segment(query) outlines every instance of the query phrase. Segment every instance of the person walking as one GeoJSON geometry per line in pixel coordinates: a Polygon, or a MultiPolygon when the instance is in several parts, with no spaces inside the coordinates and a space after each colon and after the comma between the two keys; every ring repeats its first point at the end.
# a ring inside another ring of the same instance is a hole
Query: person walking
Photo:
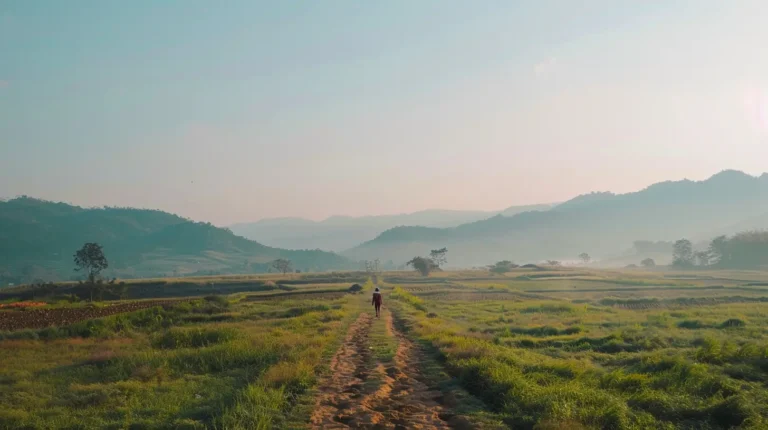
{"type": "Polygon", "coordinates": [[[372,304],[375,308],[376,318],[380,317],[380,309],[383,302],[381,293],[378,287],[376,287],[373,293],[372,302],[372,304]]]}

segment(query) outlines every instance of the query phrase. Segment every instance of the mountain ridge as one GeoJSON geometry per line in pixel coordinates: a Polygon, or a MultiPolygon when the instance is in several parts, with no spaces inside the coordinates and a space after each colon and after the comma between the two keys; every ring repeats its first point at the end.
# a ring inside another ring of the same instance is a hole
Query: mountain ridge
{"type": "Polygon", "coordinates": [[[477,211],[430,209],[409,213],[361,216],[357,217],[337,215],[318,221],[292,217],[262,219],[256,222],[235,224],[229,227],[237,234],[269,245],[284,248],[306,247],[336,251],[342,251],[374,238],[385,230],[398,226],[450,227],[491,217],[501,213],[512,214],[527,210],[548,210],[555,204],[536,204],[534,205],[512,206],[500,211],[477,211]]]}
{"type": "Polygon", "coordinates": [[[768,174],[753,176],[735,170],[724,170],[703,181],[680,180],[659,182],[636,192],[620,194],[602,192],[583,194],[560,204],[547,211],[527,211],[508,217],[498,216],[446,229],[426,229],[415,227],[389,229],[376,238],[343,252],[346,256],[359,259],[376,258],[401,262],[416,255],[424,255],[434,248],[449,247],[449,263],[461,266],[478,265],[504,259],[533,260],[574,258],[579,252],[588,252],[595,256],[612,254],[627,248],[635,240],[674,240],[684,237],[701,238],[747,219],[768,212],[768,174]]]}

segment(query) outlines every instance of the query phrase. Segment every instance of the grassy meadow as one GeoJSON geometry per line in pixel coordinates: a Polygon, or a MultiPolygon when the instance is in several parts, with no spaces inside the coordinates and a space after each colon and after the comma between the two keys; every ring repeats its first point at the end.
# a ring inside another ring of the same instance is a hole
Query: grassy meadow
{"type": "Polygon", "coordinates": [[[259,293],[195,298],[166,306],[79,322],[68,326],[0,332],[0,428],[173,428],[186,429],[209,428],[232,429],[274,428],[288,427],[304,403],[311,401],[309,393],[329,356],[333,353],[351,318],[349,296],[321,294],[272,297],[259,293]]]}
{"type": "Polygon", "coordinates": [[[468,390],[478,396],[512,428],[570,429],[589,428],[686,428],[691,429],[768,428],[768,286],[758,284],[767,277],[765,273],[640,273],[632,271],[581,273],[570,269],[554,272],[512,273],[489,280],[444,280],[440,282],[390,285],[400,318],[413,337],[423,342],[444,360],[445,367],[468,390]]]}
{"type": "MultiPolygon", "coordinates": [[[[768,273],[740,271],[673,272],[669,271],[561,269],[545,270],[539,268],[494,275],[481,271],[439,272],[425,278],[409,272],[392,272],[379,276],[386,311],[393,314],[395,327],[432,357],[421,371],[446,393],[458,390],[475,396],[464,402],[511,429],[768,429],[768,273]]],[[[361,294],[350,294],[349,286],[365,275],[340,273],[136,281],[128,284],[128,299],[113,301],[123,304],[170,298],[156,306],[53,326],[0,331],[0,428],[234,429],[306,428],[331,357],[342,343],[348,328],[369,305],[370,280],[361,294]],[[226,294],[212,295],[218,284],[226,294]]],[[[373,361],[391,364],[398,342],[382,321],[372,323],[367,340],[373,361]]],[[[0,308],[0,319],[25,312],[110,306],[112,302],[89,304],[52,299],[39,308],[0,308]]],[[[40,294],[21,288],[24,297],[40,294]]],[[[18,300],[5,294],[3,304],[18,300]]],[[[375,390],[375,378],[365,382],[375,390]]]]}

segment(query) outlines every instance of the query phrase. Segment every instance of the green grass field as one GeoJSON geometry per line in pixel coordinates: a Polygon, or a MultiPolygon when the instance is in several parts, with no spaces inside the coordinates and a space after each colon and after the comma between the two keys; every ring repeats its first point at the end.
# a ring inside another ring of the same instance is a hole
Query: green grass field
{"type": "Polygon", "coordinates": [[[764,273],[710,273],[675,275],[654,273],[606,272],[579,274],[563,271],[555,276],[526,277],[513,273],[494,281],[455,281],[394,287],[398,310],[413,337],[425,343],[444,359],[446,368],[466,389],[483,399],[489,409],[502,415],[505,423],[514,428],[705,428],[768,428],[768,286],[746,286],[766,278],[764,273]]]}
{"type": "MultiPolygon", "coordinates": [[[[563,269],[545,271],[517,270],[500,277],[477,271],[435,273],[427,279],[404,271],[381,276],[387,312],[397,330],[383,320],[374,320],[354,347],[366,352],[365,363],[358,363],[362,398],[398,387],[376,367],[404,373],[402,381],[421,381],[423,393],[439,393],[440,419],[450,423],[460,415],[477,428],[570,429],[629,429],[682,428],[687,429],[768,428],[768,272],[722,272],[608,271],[563,269]],[[404,337],[414,344],[403,350],[404,337]]],[[[138,297],[162,298],[165,290],[174,301],[158,306],[57,326],[0,332],[0,428],[158,428],[201,429],[306,428],[328,380],[329,364],[361,312],[369,312],[370,281],[362,294],[348,294],[348,286],[362,275],[331,274],[177,280],[193,293],[187,298],[157,280],[128,284],[142,290],[138,297]],[[201,296],[191,285],[239,285],[233,294],[201,296]]],[[[55,302],[41,309],[88,308],[81,303],[55,302]]],[[[0,310],[0,319],[31,310],[0,310]]]]}
{"type": "Polygon", "coordinates": [[[156,308],[78,323],[73,326],[2,333],[0,344],[0,428],[212,428],[241,429],[281,427],[292,419],[291,412],[313,386],[325,360],[334,350],[350,319],[349,297],[315,295],[310,298],[279,297],[264,300],[244,294],[226,297],[216,296],[180,303],[166,309],[156,308]]]}

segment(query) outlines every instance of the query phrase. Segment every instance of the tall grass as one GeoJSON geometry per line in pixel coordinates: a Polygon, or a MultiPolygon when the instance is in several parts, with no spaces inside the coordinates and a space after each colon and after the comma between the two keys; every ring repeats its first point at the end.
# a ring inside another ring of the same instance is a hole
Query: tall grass
{"type": "Polygon", "coordinates": [[[391,298],[408,304],[412,306],[416,309],[425,312],[427,310],[425,305],[424,300],[406,291],[402,287],[396,286],[391,294],[391,298]]]}
{"type": "Polygon", "coordinates": [[[165,309],[157,308],[88,321],[64,327],[27,331],[0,342],[0,428],[176,428],[181,429],[228,428],[284,428],[297,403],[308,395],[329,348],[335,349],[349,314],[347,299],[299,300],[287,297],[267,302],[232,302],[225,297],[213,296],[165,309]],[[226,322],[216,322],[223,316],[230,317],[226,322]]]}
{"type": "Polygon", "coordinates": [[[754,327],[756,319],[768,323],[767,308],[763,304],[728,305],[670,311],[662,309],[638,311],[563,302],[458,301],[454,299],[444,301],[432,290],[423,298],[415,294],[398,300],[397,312],[415,336],[436,348],[450,373],[459,379],[464,387],[485,401],[490,409],[505,416],[508,426],[525,429],[564,428],[624,429],[687,428],[713,429],[726,428],[760,429],[768,425],[768,331],[754,327]],[[434,313],[430,319],[417,307],[429,296],[428,306],[434,313]]]}
{"type": "Polygon", "coordinates": [[[213,428],[231,430],[266,430],[274,428],[279,418],[287,407],[288,404],[284,387],[272,388],[261,385],[250,385],[237,395],[233,406],[224,411],[221,417],[215,420],[213,428]]]}

